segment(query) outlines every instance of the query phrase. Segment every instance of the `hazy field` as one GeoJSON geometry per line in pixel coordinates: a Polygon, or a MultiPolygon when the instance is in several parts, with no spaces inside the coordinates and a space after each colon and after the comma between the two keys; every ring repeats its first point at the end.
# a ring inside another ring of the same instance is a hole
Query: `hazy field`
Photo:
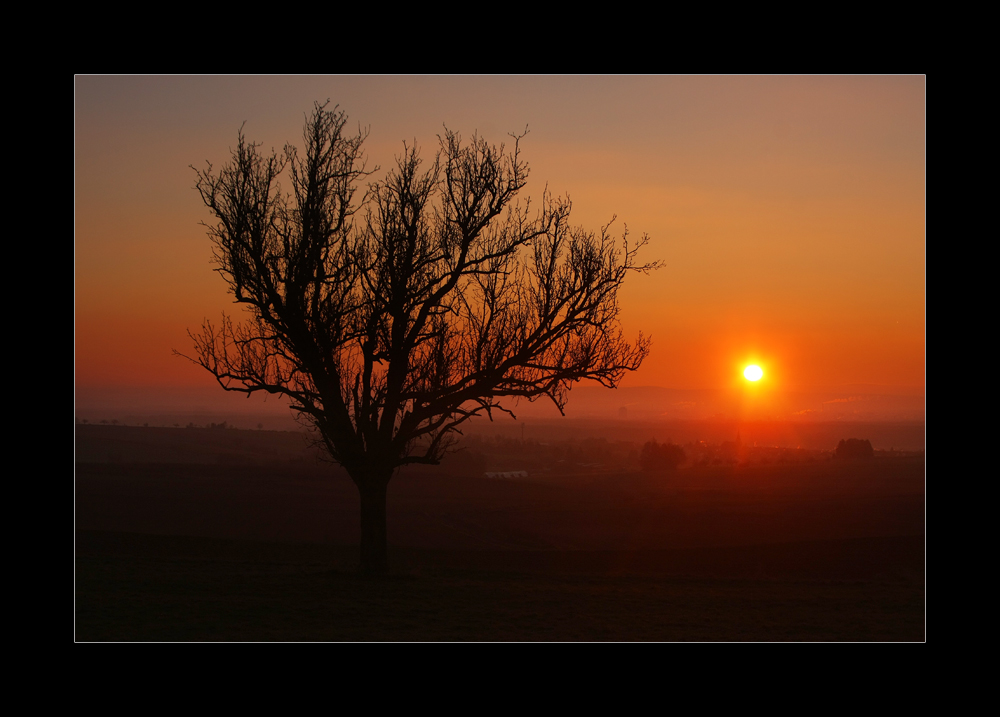
{"type": "Polygon", "coordinates": [[[924,459],[908,458],[853,464],[824,461],[791,465],[708,466],[655,474],[621,471],[532,475],[521,481],[490,481],[460,460],[440,468],[409,471],[390,483],[388,521],[392,577],[378,582],[355,578],[359,512],[357,492],[342,470],[318,463],[300,434],[256,431],[78,426],[76,480],[76,639],[85,640],[924,640],[924,459]]]}

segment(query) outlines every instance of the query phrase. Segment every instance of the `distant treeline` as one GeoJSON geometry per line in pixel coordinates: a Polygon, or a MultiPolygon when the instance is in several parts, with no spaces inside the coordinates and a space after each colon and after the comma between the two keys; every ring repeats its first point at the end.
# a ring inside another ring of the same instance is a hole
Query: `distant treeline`
{"type": "MultiPolygon", "coordinates": [[[[757,445],[739,440],[718,442],[692,441],[683,444],[653,439],[642,442],[590,437],[546,441],[500,435],[487,436],[474,434],[462,436],[454,451],[444,457],[440,469],[456,474],[482,475],[488,472],[526,471],[530,476],[628,472],[655,472],[697,467],[815,463],[833,460],[872,460],[921,455],[917,452],[874,450],[869,439],[843,438],[829,450],[757,445]]],[[[101,425],[80,423],[77,430],[77,460],[88,462],[175,461],[189,455],[201,461],[225,463],[266,460],[314,460],[319,451],[305,432],[246,431],[224,421],[165,428],[123,426],[109,421],[101,425]]]]}
{"type": "Polygon", "coordinates": [[[834,450],[822,450],[747,444],[739,440],[711,443],[704,441],[690,442],[683,445],[653,440],[642,443],[594,438],[544,442],[500,436],[489,437],[471,436],[462,439],[460,453],[445,460],[460,460],[485,471],[527,471],[531,473],[565,473],[623,471],[666,471],[695,466],[794,464],[826,462],[831,460],[884,458],[915,455],[919,452],[887,451],[874,451],[868,439],[843,439],[834,450]]]}

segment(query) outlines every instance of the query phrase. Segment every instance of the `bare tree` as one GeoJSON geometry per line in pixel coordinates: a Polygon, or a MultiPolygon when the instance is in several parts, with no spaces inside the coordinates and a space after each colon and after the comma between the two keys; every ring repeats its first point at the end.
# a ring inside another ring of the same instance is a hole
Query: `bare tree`
{"type": "Polygon", "coordinates": [[[617,293],[628,273],[656,268],[636,261],[647,237],[629,245],[627,230],[620,249],[606,226],[597,234],[570,225],[570,201],[544,194],[537,210],[517,199],[529,176],[516,136],[511,147],[491,145],[477,135],[464,144],[459,135],[446,129],[434,161],[424,165],[415,146],[405,146],[393,169],[359,196],[358,185],[370,175],[362,148],[367,132],[347,133],[345,113],[318,103],[304,128],[304,157],[292,146],[266,155],[240,131],[230,162],[217,173],[211,165],[197,173],[196,187],[215,220],[208,228],[218,269],[238,302],[249,308],[250,320],[238,325],[225,315],[218,326],[206,321],[195,340],[195,361],[213,374],[225,390],[286,395],[296,411],[314,425],[331,458],[347,470],[361,497],[361,570],[375,575],[387,571],[386,490],[394,471],[405,464],[438,464],[464,422],[477,415],[510,410],[509,400],[548,398],[562,411],[572,382],[589,378],[611,388],[644,360],[651,344],[641,334],[633,345],[622,340],[617,293]],[[284,194],[278,180],[289,175],[292,192],[284,194]]]}

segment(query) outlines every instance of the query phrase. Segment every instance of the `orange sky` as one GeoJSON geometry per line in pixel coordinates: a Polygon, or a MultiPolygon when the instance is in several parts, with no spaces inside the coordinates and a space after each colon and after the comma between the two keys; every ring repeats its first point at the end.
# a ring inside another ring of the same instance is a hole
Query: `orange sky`
{"type": "Polygon", "coordinates": [[[544,187],[573,198],[575,222],[596,230],[616,214],[633,235],[650,234],[645,258],[665,261],[664,270],[628,281],[622,298],[625,333],[653,335],[653,352],[641,370],[627,377],[624,386],[654,385],[675,388],[726,388],[738,380],[746,360],[760,361],[769,386],[800,390],[868,383],[891,389],[923,387],[925,370],[925,78],[913,77],[77,77],[76,86],[76,386],[208,386],[215,379],[170,352],[190,348],[185,331],[234,308],[210,262],[210,244],[199,222],[210,219],[194,189],[192,165],[223,164],[244,120],[248,137],[279,149],[288,141],[299,145],[303,118],[315,100],[330,99],[372,132],[366,146],[371,162],[386,168],[405,141],[416,139],[430,159],[443,123],[469,137],[475,131],[497,143],[528,126],[523,152],[532,170],[526,194],[539,197],[544,187]]]}

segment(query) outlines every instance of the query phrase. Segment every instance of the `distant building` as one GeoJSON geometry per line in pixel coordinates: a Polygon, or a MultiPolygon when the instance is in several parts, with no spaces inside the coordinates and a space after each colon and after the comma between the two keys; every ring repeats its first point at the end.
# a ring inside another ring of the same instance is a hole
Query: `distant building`
{"type": "Polygon", "coordinates": [[[490,472],[486,472],[485,477],[489,479],[506,479],[527,478],[529,474],[525,471],[494,471],[490,472]]]}

